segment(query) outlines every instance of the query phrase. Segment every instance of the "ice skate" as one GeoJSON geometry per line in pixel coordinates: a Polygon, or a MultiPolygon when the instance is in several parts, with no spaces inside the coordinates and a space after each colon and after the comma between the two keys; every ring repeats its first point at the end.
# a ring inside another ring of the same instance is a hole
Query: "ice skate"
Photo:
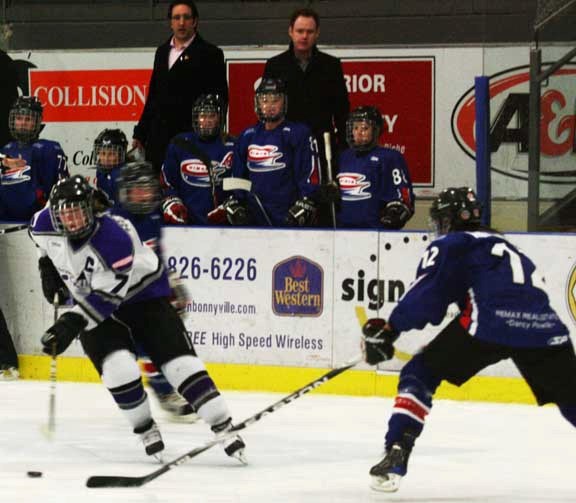
{"type": "Polygon", "coordinates": [[[372,477],[371,488],[377,491],[386,492],[395,492],[399,489],[401,480],[407,472],[407,465],[410,451],[398,443],[394,443],[388,451],[384,459],[370,469],[370,474],[372,477]]]}
{"type": "Polygon", "coordinates": [[[160,453],[164,450],[164,445],[161,434],[156,424],[153,420],[151,420],[140,428],[135,428],[134,433],[139,434],[147,455],[153,456],[160,461],[162,461],[162,457],[160,453]]]}
{"type": "Polygon", "coordinates": [[[181,422],[193,423],[201,419],[194,411],[191,405],[181,396],[176,392],[174,391],[170,393],[164,394],[156,393],[160,407],[170,415],[170,419],[174,421],[181,422]]]}
{"type": "MultiPolygon", "coordinates": [[[[247,460],[245,456],[245,444],[240,435],[236,435],[225,438],[222,443],[225,453],[229,456],[238,460],[243,464],[247,464],[247,460]]],[[[215,425],[211,427],[212,431],[216,434],[216,437],[225,436],[228,431],[233,427],[231,419],[230,419],[219,425],[215,425]]]]}
{"type": "Polygon", "coordinates": [[[19,379],[19,372],[17,368],[11,365],[7,364],[2,364],[0,367],[0,381],[11,381],[19,379]]]}

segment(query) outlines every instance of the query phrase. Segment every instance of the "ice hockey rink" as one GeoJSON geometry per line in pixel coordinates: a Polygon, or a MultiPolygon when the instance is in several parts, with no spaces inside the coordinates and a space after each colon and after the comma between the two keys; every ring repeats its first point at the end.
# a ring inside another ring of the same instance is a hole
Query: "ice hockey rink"
{"type": "MultiPolygon", "coordinates": [[[[2,397],[0,459],[0,501],[20,503],[159,502],[370,502],[381,501],[433,503],[480,502],[494,503],[531,502],[546,503],[576,501],[576,433],[554,407],[538,408],[534,406],[438,401],[428,419],[427,429],[419,440],[411,460],[410,471],[399,492],[392,495],[374,492],[369,487],[368,469],[381,458],[384,432],[392,403],[391,399],[347,397],[313,393],[303,396],[245,430],[249,466],[243,466],[227,458],[219,445],[139,488],[133,489],[89,489],[84,485],[90,475],[117,475],[142,476],[161,466],[145,456],[143,449],[103,387],[97,384],[57,383],[56,434],[50,442],[42,433],[42,426],[47,423],[49,383],[38,381],[0,382],[2,397]],[[28,478],[26,471],[42,471],[43,478],[28,478]]],[[[170,460],[211,439],[212,434],[204,423],[188,424],[170,422],[153,406],[166,443],[165,459],[170,460]]],[[[266,393],[224,392],[236,419],[241,420],[277,401],[285,395],[266,393]]]]}

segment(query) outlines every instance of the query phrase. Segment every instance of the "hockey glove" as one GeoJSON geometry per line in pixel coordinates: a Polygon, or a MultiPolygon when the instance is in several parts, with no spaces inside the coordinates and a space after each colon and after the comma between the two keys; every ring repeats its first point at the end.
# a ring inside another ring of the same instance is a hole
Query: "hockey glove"
{"type": "Polygon", "coordinates": [[[246,206],[231,195],[222,205],[226,212],[226,217],[230,225],[239,226],[248,225],[250,220],[248,210],[246,206]]]}
{"type": "Polygon", "coordinates": [[[188,294],[187,290],[182,281],[178,277],[176,273],[172,272],[168,275],[170,290],[171,291],[169,300],[171,304],[179,315],[183,315],[186,311],[188,300],[188,294]]]}
{"type": "Polygon", "coordinates": [[[407,222],[411,217],[413,213],[411,209],[406,204],[398,200],[387,202],[381,213],[380,220],[385,228],[395,230],[402,229],[407,222]]]}
{"type": "Polygon", "coordinates": [[[70,296],[67,288],[51,260],[48,256],[44,256],[39,259],[38,265],[40,271],[43,293],[47,301],[52,304],[57,293],[58,296],[58,304],[63,304],[68,300],[70,296]]]}
{"type": "Polygon", "coordinates": [[[315,221],[317,213],[317,206],[311,199],[304,197],[303,199],[297,200],[289,210],[286,219],[286,225],[294,227],[302,227],[312,225],[315,221]]]}
{"type": "Polygon", "coordinates": [[[176,197],[169,197],[163,202],[162,207],[164,222],[168,224],[186,224],[188,219],[188,214],[187,209],[180,198],[176,197]]]}
{"type": "Polygon", "coordinates": [[[399,336],[385,320],[380,318],[373,318],[366,321],[362,329],[363,337],[361,343],[364,359],[368,364],[373,365],[392,359],[395,351],[393,343],[399,336]]]}
{"type": "Polygon", "coordinates": [[[341,198],[340,188],[338,183],[335,180],[326,184],[320,185],[318,192],[320,200],[323,203],[331,204],[340,202],[341,198]]]}
{"type": "Polygon", "coordinates": [[[76,337],[79,336],[87,324],[87,320],[82,316],[76,313],[68,312],[61,315],[53,326],[48,329],[41,339],[41,343],[43,347],[43,352],[50,355],[59,355],[65,351],[76,337]]]}
{"type": "Polygon", "coordinates": [[[207,214],[207,218],[209,223],[215,225],[221,225],[227,223],[227,214],[223,204],[221,204],[207,214]]]}

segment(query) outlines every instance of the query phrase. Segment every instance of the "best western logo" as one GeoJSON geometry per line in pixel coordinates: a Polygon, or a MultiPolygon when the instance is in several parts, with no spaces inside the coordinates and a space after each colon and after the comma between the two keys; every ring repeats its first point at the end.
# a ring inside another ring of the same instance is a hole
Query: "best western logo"
{"type": "Polygon", "coordinates": [[[302,256],[294,256],[279,263],[273,268],[272,303],[273,312],[279,316],[319,316],[323,310],[323,270],[318,264],[302,256]]]}
{"type": "Polygon", "coordinates": [[[72,70],[52,71],[30,70],[30,92],[40,100],[44,106],[44,122],[138,121],[147,96],[150,70],[124,69],[116,70],[72,70]]]}

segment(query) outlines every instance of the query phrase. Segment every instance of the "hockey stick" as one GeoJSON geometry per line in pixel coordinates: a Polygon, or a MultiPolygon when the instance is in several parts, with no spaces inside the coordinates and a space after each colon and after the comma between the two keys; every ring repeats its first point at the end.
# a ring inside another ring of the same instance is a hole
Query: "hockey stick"
{"type": "MultiPolygon", "coordinates": [[[[332,161],[331,138],[329,132],[324,132],[323,136],[324,140],[325,148],[325,155],[327,163],[327,179],[329,185],[333,182],[332,169],[332,161]]],[[[336,222],[336,217],[335,206],[334,202],[330,202],[331,217],[334,229],[337,229],[336,222]]]]}
{"type": "MultiPolygon", "coordinates": [[[[56,395],[57,368],[56,351],[56,342],[54,342],[52,346],[52,351],[50,365],[49,379],[50,383],[49,395],[48,424],[42,429],[46,437],[51,440],[55,431],[55,417],[56,395]]],[[[53,300],[54,312],[54,325],[58,319],[59,298],[58,293],[56,293],[53,300]]]]}
{"type": "Polygon", "coordinates": [[[223,179],[223,191],[241,190],[249,192],[254,198],[269,226],[273,226],[271,221],[257,194],[252,191],[252,181],[240,178],[229,177],[223,179]]]}
{"type": "Polygon", "coordinates": [[[358,357],[332,370],[257,413],[237,424],[225,434],[194,449],[167,463],[160,468],[146,475],[139,477],[117,476],[93,476],[89,477],[86,483],[87,487],[94,488],[127,487],[139,487],[155,479],[166,472],[206,451],[230,437],[234,436],[237,432],[246,428],[252,424],[257,422],[266,415],[274,412],[305,394],[317,388],[338,375],[353,367],[362,360],[358,357]]]}
{"type": "Polygon", "coordinates": [[[29,224],[21,224],[10,227],[4,228],[5,229],[0,229],[0,235],[6,234],[18,231],[27,229],[29,228],[29,224]]]}

